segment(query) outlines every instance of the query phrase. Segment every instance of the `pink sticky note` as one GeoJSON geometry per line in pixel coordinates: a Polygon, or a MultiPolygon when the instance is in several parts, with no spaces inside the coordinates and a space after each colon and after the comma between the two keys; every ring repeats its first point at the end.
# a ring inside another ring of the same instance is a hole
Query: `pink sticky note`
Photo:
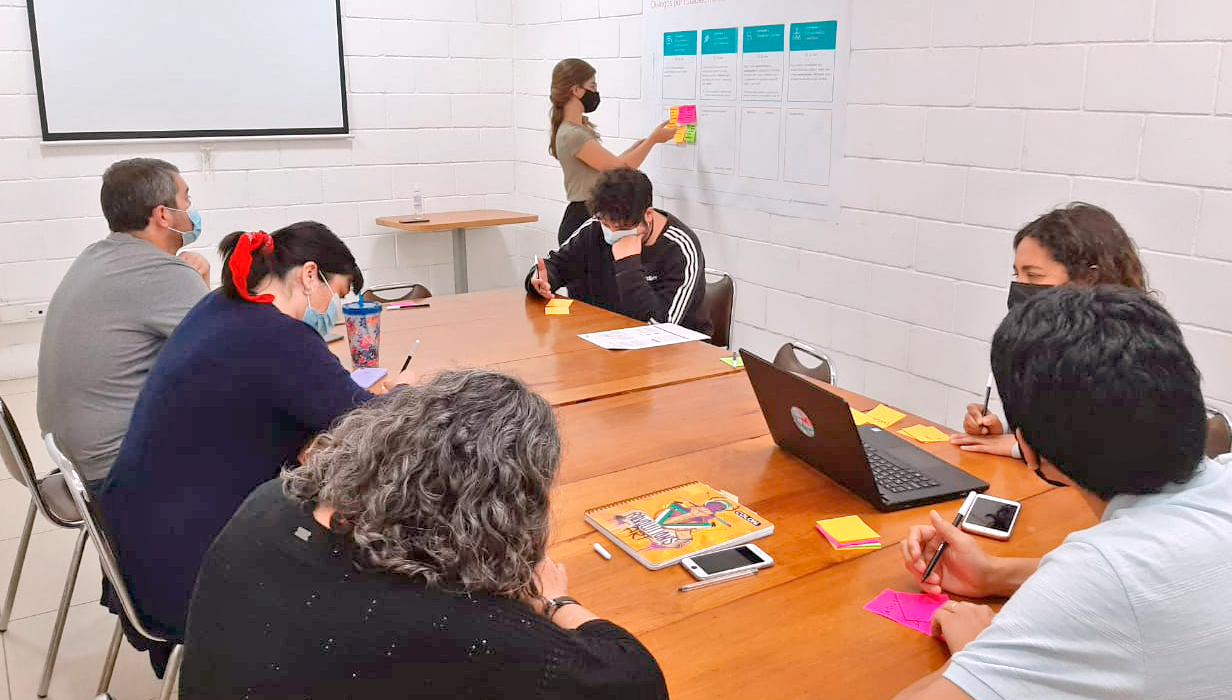
{"type": "Polygon", "coordinates": [[[949,597],[944,594],[934,595],[919,593],[896,592],[899,604],[905,618],[909,620],[931,624],[932,617],[936,610],[948,601],[949,597]]]}
{"type": "Polygon", "coordinates": [[[905,626],[931,636],[931,616],[936,609],[949,600],[946,595],[935,596],[907,593],[886,589],[865,605],[864,609],[887,618],[905,626]],[[926,615],[925,619],[921,620],[911,618],[926,615]]]}
{"type": "Polygon", "coordinates": [[[696,123],[697,119],[697,109],[696,105],[683,105],[679,107],[679,110],[677,124],[689,124],[696,123]]]}

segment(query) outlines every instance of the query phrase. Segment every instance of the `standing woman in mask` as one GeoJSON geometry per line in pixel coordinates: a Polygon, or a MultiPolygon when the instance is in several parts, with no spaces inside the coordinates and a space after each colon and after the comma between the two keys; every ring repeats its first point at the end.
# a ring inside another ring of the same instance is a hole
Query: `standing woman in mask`
{"type": "MultiPolygon", "coordinates": [[[[193,307],[164,345],[138,398],[120,453],[98,496],[136,607],[148,629],[172,640],[183,640],[188,606],[200,564],[212,540],[252,490],[296,461],[310,440],[344,414],[374,396],[356,385],[323,340],[340,316],[340,296],[363,287],[362,273],[347,246],[322,223],[298,222],[272,233],[231,233],[218,246],[223,260],[222,286],[193,307]]],[[[155,646],[150,658],[160,676],[168,649],[155,646]]],[[[102,603],[120,615],[118,600],[106,589],[102,603]]],[[[128,634],[141,650],[149,641],[128,634]]],[[[405,374],[396,383],[411,383],[413,375],[405,374]]]]}
{"type": "MultiPolygon", "coordinates": [[[[1014,239],[1014,268],[1007,303],[1010,309],[1030,296],[1063,284],[1089,285],[1114,284],[1148,292],[1145,271],[1133,241],[1112,214],[1100,207],[1078,201],[1044,214],[1017,232],[1014,239]]],[[[982,404],[969,404],[964,420],[964,432],[951,436],[950,442],[968,451],[984,452],[1022,458],[1014,435],[1006,433],[1004,420],[998,415],[1000,404],[990,376],[989,385],[990,400],[988,412],[984,413],[982,404]]]]}
{"type": "Polygon", "coordinates": [[[590,218],[585,203],[601,171],[619,167],[639,168],[654,146],[672,139],[676,129],[666,121],[657,126],[649,136],[636,142],[618,156],[603,146],[595,126],[586,115],[596,110],[600,103],[595,69],[583,59],[567,58],[556,64],[552,75],[549,151],[561,164],[566,192],[569,201],[558,231],[558,242],[562,243],[590,218]]]}

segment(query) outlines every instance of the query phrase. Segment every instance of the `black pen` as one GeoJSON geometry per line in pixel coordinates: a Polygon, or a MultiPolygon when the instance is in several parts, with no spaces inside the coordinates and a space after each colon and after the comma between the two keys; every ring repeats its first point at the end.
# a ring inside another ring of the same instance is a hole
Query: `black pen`
{"type": "MultiPolygon", "coordinates": [[[[958,527],[962,522],[978,494],[974,491],[970,491],[967,496],[966,499],[960,507],[952,523],[953,527],[958,527]]],[[[943,540],[926,568],[922,577],[921,582],[925,581],[931,575],[941,559],[942,555],[946,548],[948,543],[943,540]]]]}
{"type": "Polygon", "coordinates": [[[420,344],[420,340],[416,339],[399,373],[405,372],[407,368],[412,360],[420,344]]]}
{"type": "Polygon", "coordinates": [[[981,415],[986,417],[988,414],[988,407],[990,400],[992,388],[994,381],[993,373],[990,373],[987,381],[986,388],[981,415]]]}

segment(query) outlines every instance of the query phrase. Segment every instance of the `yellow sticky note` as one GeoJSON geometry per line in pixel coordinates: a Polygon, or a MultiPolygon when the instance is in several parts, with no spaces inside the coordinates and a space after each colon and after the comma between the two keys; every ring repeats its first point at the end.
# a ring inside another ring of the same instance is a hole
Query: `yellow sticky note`
{"type": "Polygon", "coordinates": [[[928,425],[916,425],[900,430],[899,432],[920,442],[925,443],[944,442],[949,440],[949,435],[934,426],[928,425]]]}
{"type": "Polygon", "coordinates": [[[851,412],[855,425],[862,425],[870,422],[869,417],[864,413],[853,408],[852,407],[851,412]]]}
{"type": "Polygon", "coordinates": [[[880,403],[877,407],[865,413],[869,422],[884,429],[889,427],[905,417],[905,414],[880,403]]]}
{"type": "Polygon", "coordinates": [[[675,133],[674,138],[674,143],[683,143],[685,139],[687,131],[687,127],[684,125],[679,125],[675,133]]]}
{"type": "Polygon", "coordinates": [[[674,125],[678,123],[680,106],[670,106],[670,123],[674,125]]]}
{"type": "Polygon", "coordinates": [[[827,533],[836,541],[840,543],[853,542],[861,542],[880,538],[879,534],[865,523],[860,517],[855,515],[816,521],[816,525],[827,533]]]}
{"type": "Polygon", "coordinates": [[[545,315],[569,315],[570,311],[569,307],[565,306],[550,307],[545,307],[545,315]]]}
{"type": "Polygon", "coordinates": [[[560,307],[569,308],[572,304],[574,300],[569,298],[559,297],[555,297],[555,298],[548,300],[546,306],[552,308],[560,307]]]}

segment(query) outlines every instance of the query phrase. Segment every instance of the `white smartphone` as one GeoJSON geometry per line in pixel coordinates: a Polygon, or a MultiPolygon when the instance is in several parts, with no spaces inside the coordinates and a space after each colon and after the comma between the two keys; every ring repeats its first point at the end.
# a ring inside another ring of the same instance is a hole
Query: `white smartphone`
{"type": "Polygon", "coordinates": [[[1022,505],[1015,501],[982,494],[977,494],[960,527],[967,532],[1000,540],[1008,540],[1012,532],[1022,505]]]}
{"type": "Polygon", "coordinates": [[[744,571],[763,568],[773,565],[774,561],[768,554],[752,543],[693,557],[687,557],[681,560],[681,565],[691,574],[699,580],[728,575],[744,571]]]}

